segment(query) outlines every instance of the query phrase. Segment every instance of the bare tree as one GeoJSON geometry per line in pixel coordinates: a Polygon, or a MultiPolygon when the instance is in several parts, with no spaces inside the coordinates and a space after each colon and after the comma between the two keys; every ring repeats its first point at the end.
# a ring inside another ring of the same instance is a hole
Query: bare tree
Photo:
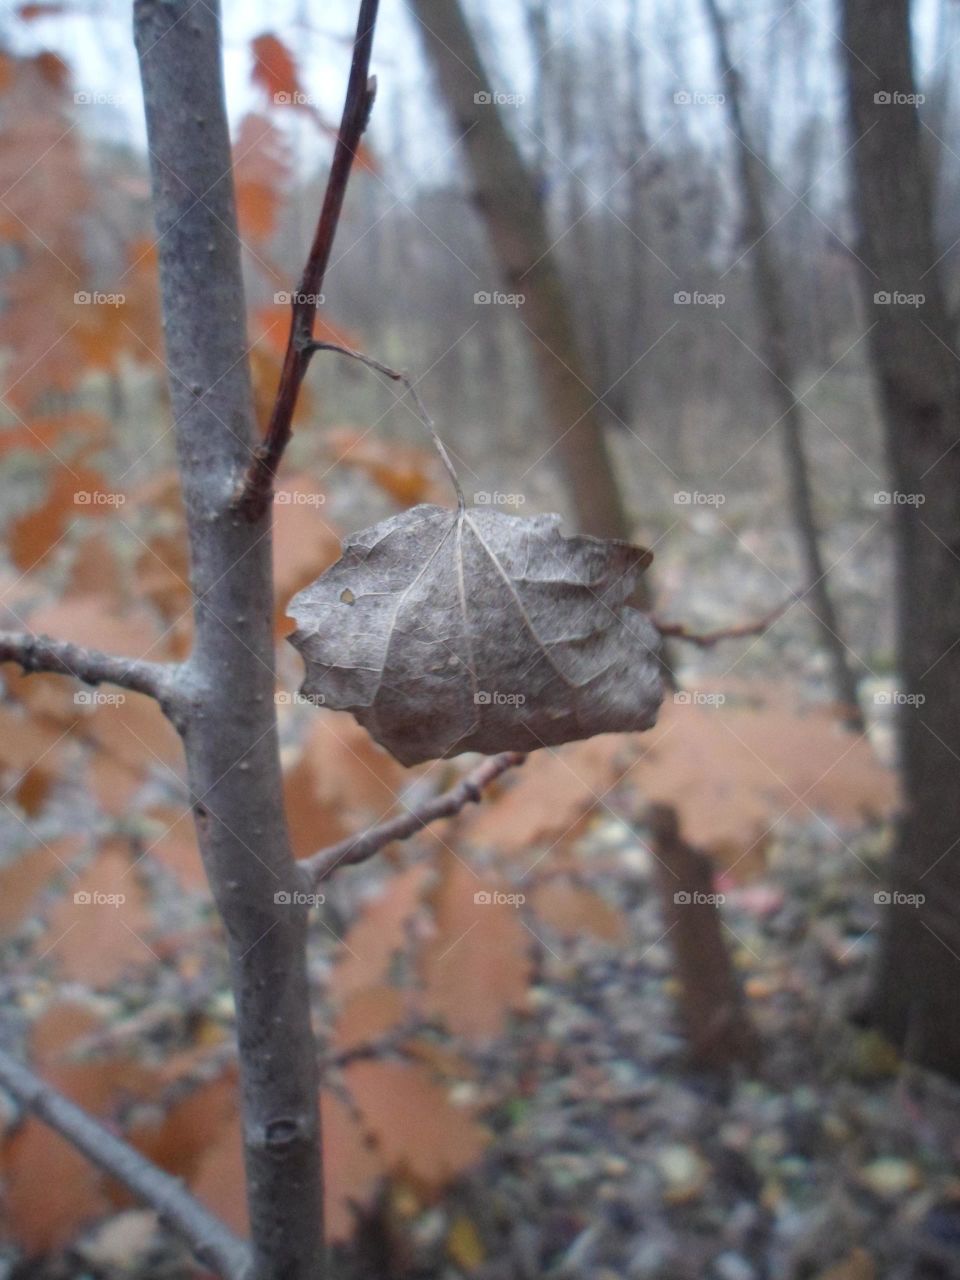
{"type": "Polygon", "coordinates": [[[898,712],[905,803],[893,859],[894,900],[890,904],[872,1002],[880,1026],[913,1061],[960,1078],[960,1008],[957,1001],[960,960],[960,789],[957,785],[960,734],[960,379],[934,233],[930,174],[924,160],[916,103],[908,0],[844,0],[843,25],[857,205],[862,226],[865,291],[872,316],[872,353],[884,419],[891,481],[896,563],[898,660],[902,690],[898,712]]]}
{"type": "Polygon", "coordinates": [[[322,1280],[325,1275],[317,1053],[311,1022],[306,959],[307,901],[317,881],[479,798],[481,787],[522,758],[513,754],[492,758],[448,794],[298,865],[292,857],[283,805],[275,701],[271,527],[273,484],[287,443],[297,394],[311,356],[315,305],[305,299],[320,292],[353,159],[372,106],[374,85],[367,78],[378,0],[362,0],[347,96],[326,194],[303,279],[293,299],[289,348],[276,406],[264,443],[257,445],[229,137],[223,94],[220,18],[217,6],[184,0],[136,0],[135,31],[146,108],[166,345],[179,466],[190,542],[195,635],[190,656],[179,665],[128,660],[42,636],[0,632],[0,661],[15,661],[25,670],[67,674],[90,684],[109,682],[154,698],[182,736],[199,848],[217,909],[225,925],[236,1018],[251,1246],[235,1237],[173,1179],[5,1053],[0,1053],[0,1084],[158,1212],[218,1274],[233,1280],[322,1280]]]}
{"type": "Polygon", "coordinates": [[[716,46],[716,52],[726,90],[725,103],[733,136],[745,224],[743,238],[750,248],[756,296],[763,334],[762,350],[771,396],[778,409],[785,466],[793,518],[803,558],[805,585],[803,595],[814,618],[821,642],[831,662],[834,688],[847,726],[860,733],[865,728],[857,697],[857,683],[843,638],[828,580],[814,504],[802,406],[794,391],[798,375],[790,351],[790,302],[769,231],[771,221],[765,201],[765,167],[750,140],[746,129],[741,76],[731,57],[727,25],[716,0],[703,0],[716,46]]]}
{"type": "Polygon", "coordinates": [[[526,298],[522,316],[541,389],[547,429],[581,527],[595,536],[629,539],[631,532],[604,433],[600,395],[591,387],[566,288],[546,220],[541,196],[496,103],[488,101],[490,81],[475,39],[458,0],[413,0],[411,8],[418,21],[419,33],[465,155],[474,187],[474,197],[507,287],[526,298]]]}

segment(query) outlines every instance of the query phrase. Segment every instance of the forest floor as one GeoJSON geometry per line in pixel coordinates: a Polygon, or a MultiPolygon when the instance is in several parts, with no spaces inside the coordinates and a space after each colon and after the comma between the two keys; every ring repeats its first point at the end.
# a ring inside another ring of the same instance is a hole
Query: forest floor
{"type": "MultiPolygon", "coordinates": [[[[956,1091],[921,1076],[904,1077],[890,1048],[854,1020],[876,944],[873,869],[884,855],[885,831],[873,826],[852,837],[829,839],[814,824],[793,826],[770,853],[768,873],[727,891],[722,913],[731,951],[764,1047],[759,1069],[719,1080],[690,1069],[679,1024],[673,963],[652,881],[651,857],[628,824],[609,814],[587,826],[579,843],[586,875],[627,917],[629,944],[616,946],[585,935],[572,941],[539,929],[538,968],[526,1011],[490,1051],[473,1055],[478,1095],[499,1100],[483,1117],[495,1134],[482,1163],[428,1207],[394,1184],[363,1217],[356,1244],[339,1253],[338,1280],[538,1280],[941,1280],[960,1275],[960,1113],[956,1091]],[[610,878],[611,855],[622,871],[610,878]]],[[[168,1238],[138,1230],[144,1214],[130,1209],[72,1249],[33,1265],[9,1257],[0,1275],[18,1280],[172,1280],[197,1274],[168,1238]]]]}
{"type": "MultiPolygon", "coordinates": [[[[450,1229],[477,1230],[477,1280],[617,1280],[941,1280],[960,1275],[960,1092],[927,1077],[902,1075],[889,1046],[854,1020],[876,944],[873,876],[857,873],[847,848],[795,829],[773,859],[769,876],[728,892],[722,910],[728,937],[764,1047],[761,1068],[723,1081],[690,1071],[678,1022],[673,968],[646,858],[624,827],[605,820],[590,835],[600,846],[620,848],[624,875],[610,889],[629,915],[630,946],[614,949],[589,939],[545,944],[532,1017],[519,1023],[488,1081],[510,1097],[497,1121],[498,1137],[484,1165],[436,1210],[412,1225],[414,1266],[365,1274],[452,1278],[465,1273],[449,1263],[450,1229]],[[522,1100],[515,1099],[517,1079],[525,1082],[522,1100]]],[[[852,843],[863,862],[876,864],[880,850],[875,830],[852,843]]]]}

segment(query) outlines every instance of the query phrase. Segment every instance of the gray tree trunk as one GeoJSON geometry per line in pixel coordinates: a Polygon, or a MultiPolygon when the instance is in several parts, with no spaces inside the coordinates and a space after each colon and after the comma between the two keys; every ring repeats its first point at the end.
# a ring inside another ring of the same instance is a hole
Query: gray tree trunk
{"type": "Polygon", "coordinates": [[[862,733],[864,724],[858,701],[857,683],[842,636],[821,548],[810,475],[802,407],[792,391],[798,376],[789,352],[790,304],[768,231],[771,219],[765,206],[763,165],[752,147],[745,127],[741,80],[731,58],[726,24],[716,0],[704,0],[726,92],[726,107],[734,140],[745,220],[744,239],[750,249],[756,297],[763,332],[762,353],[768,371],[771,396],[780,413],[781,439],[793,520],[801,549],[805,583],[804,596],[816,623],[821,643],[830,660],[834,690],[847,726],[862,733]]]}
{"type": "Polygon", "coordinates": [[[204,865],[228,936],[240,1060],[244,1146],[256,1280],[314,1280],[324,1274],[316,1051],[310,1021],[305,947],[306,908],[276,901],[297,884],[285,823],[276,730],[270,508],[254,522],[237,513],[231,500],[250,462],[255,433],[229,140],[223,97],[219,6],[190,0],[135,0],[135,29],[144,93],[159,251],[164,323],[178,456],[190,537],[196,632],[191,656],[181,674],[191,701],[179,724],[185,747],[194,815],[204,865]]]}
{"type": "Polygon", "coordinates": [[[922,905],[884,905],[886,920],[873,1006],[880,1026],[915,1063],[960,1077],[960,799],[960,381],[934,239],[930,176],[923,159],[919,119],[908,97],[915,93],[908,0],[843,0],[843,27],[854,165],[868,308],[875,323],[870,336],[884,419],[891,483],[904,500],[893,504],[896,553],[898,654],[904,700],[899,707],[900,750],[905,794],[903,814],[893,860],[894,892],[924,895],[922,905]],[[923,295],[922,305],[873,303],[875,292],[923,295]]]}

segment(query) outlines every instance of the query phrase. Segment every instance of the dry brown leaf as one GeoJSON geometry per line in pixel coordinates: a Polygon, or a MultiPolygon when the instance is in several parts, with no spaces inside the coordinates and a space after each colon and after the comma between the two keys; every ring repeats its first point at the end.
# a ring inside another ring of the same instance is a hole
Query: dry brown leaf
{"type": "Polygon", "coordinates": [[[478,847],[490,847],[507,854],[526,854],[539,843],[551,846],[551,858],[578,834],[592,811],[603,808],[604,798],[628,770],[642,739],[608,735],[534,754],[494,803],[481,805],[464,813],[461,825],[465,838],[478,847]]]}
{"type": "Polygon", "coordinates": [[[161,661],[167,656],[158,625],[150,612],[142,607],[119,612],[111,595],[104,593],[49,602],[31,611],[28,620],[31,632],[52,635],[79,644],[101,649],[109,653],[161,661]]]}
{"type": "Polygon", "coordinates": [[[66,979],[86,982],[98,990],[110,986],[128,971],[157,963],[149,942],[153,926],[144,898],[144,891],[138,880],[125,845],[109,843],[84,872],[71,882],[68,894],[51,910],[44,935],[38,942],[37,949],[66,979]]]}
{"type": "Polygon", "coordinates": [[[799,709],[789,695],[772,689],[765,706],[745,705],[732,697],[719,705],[668,702],[657,728],[642,741],[642,754],[630,772],[630,780],[645,800],[671,804],[679,809],[685,836],[727,865],[737,862],[740,873],[746,871],[745,850],[761,851],[770,833],[787,817],[805,822],[818,813],[839,824],[860,824],[865,816],[890,814],[897,805],[896,777],[877,760],[866,738],[850,735],[826,708],[799,709]]]}
{"type": "Polygon", "coordinates": [[[575,937],[588,933],[604,941],[615,942],[623,940],[626,930],[623,916],[595,892],[574,884],[567,880],[552,879],[533,889],[531,897],[534,910],[543,921],[565,937],[575,937]]]}
{"type": "Polygon", "coordinates": [[[6,779],[4,789],[16,787],[17,799],[28,813],[35,813],[42,805],[52,784],[62,773],[70,757],[69,742],[64,726],[43,718],[0,706],[0,767],[17,776],[15,782],[6,779]]]}
{"type": "Polygon", "coordinates": [[[283,797],[288,829],[294,857],[299,859],[309,857],[323,847],[337,842],[349,833],[336,805],[323,801],[319,794],[319,785],[314,764],[309,755],[304,751],[294,764],[286,769],[283,776],[283,797]]]}
{"type": "Polygon", "coordinates": [[[381,821],[396,807],[398,795],[409,781],[409,776],[389,754],[372,742],[368,734],[346,713],[324,711],[312,719],[303,750],[313,769],[317,797],[321,802],[332,806],[346,819],[381,821]]]}
{"type": "Polygon", "coordinates": [[[32,718],[42,722],[50,721],[61,729],[75,721],[77,712],[74,696],[77,686],[71,678],[47,673],[25,673],[17,664],[9,663],[0,666],[5,693],[9,699],[20,704],[28,710],[32,718]]]}
{"type": "Polygon", "coordinates": [[[74,1043],[102,1026],[102,1017],[88,1005],[73,1001],[63,1000],[53,1004],[37,1017],[30,1029],[30,1047],[32,1060],[40,1064],[55,1059],[67,1052],[74,1043]]]}
{"type": "Polygon", "coordinates": [[[263,33],[250,41],[250,47],[253,58],[251,81],[264,91],[273,105],[306,111],[319,120],[318,115],[309,98],[302,90],[295,60],[291,52],[284,42],[271,33],[263,33]]]}
{"type": "Polygon", "coordinates": [[[252,112],[241,120],[233,150],[238,220],[241,234],[258,242],[267,241],[274,233],[292,172],[292,162],[288,138],[270,119],[252,112]]]}
{"type": "Polygon", "coordinates": [[[343,953],[333,972],[332,989],[335,995],[342,1000],[359,990],[376,985],[384,980],[394,954],[405,949],[411,920],[421,906],[424,890],[430,875],[429,867],[420,864],[392,876],[382,892],[363,912],[358,920],[348,931],[344,939],[343,953]]]}
{"type": "Polygon", "coordinates": [[[350,1111],[336,1095],[323,1090],[320,1100],[324,1153],[324,1192],[326,1232],[330,1240],[343,1241],[350,1239],[356,1225],[356,1207],[366,1207],[384,1170],[383,1161],[350,1111]]]}
{"type": "Polygon", "coordinates": [[[510,1013],[524,1007],[530,978],[530,934],[521,921],[515,895],[508,887],[481,879],[466,863],[446,855],[441,879],[431,897],[438,933],[422,951],[420,961],[426,1011],[442,1018],[452,1032],[477,1041],[503,1033],[510,1013]]]}
{"type": "Polygon", "coordinates": [[[0,869],[0,929],[12,933],[20,926],[52,879],[65,872],[81,844],[78,837],[66,837],[23,853],[0,869]]]}
{"type": "Polygon", "coordinates": [[[428,1068],[418,1065],[390,1062],[358,1062],[344,1069],[348,1086],[366,1127],[370,1130],[388,1170],[405,1175],[426,1188],[436,1189],[481,1159],[489,1139],[489,1132],[476,1122],[469,1110],[454,1105],[443,1087],[437,1084],[428,1068]]]}
{"type": "Polygon", "coordinates": [[[626,606],[651,553],[626,543],[560,535],[560,516],[515,517],[481,507],[459,512],[421,505],[348,538],[342,558],[288,606],[299,627],[290,639],[306,660],[304,694],[337,709],[347,709],[404,765],[472,751],[529,750],[604,733],[646,729],[654,722],[662,696],[656,631],[644,615],[626,606]]]}
{"type": "Polygon", "coordinates": [[[4,1144],[2,1160],[5,1186],[3,1207],[8,1232],[27,1253],[34,1254],[46,1253],[68,1244],[81,1226],[106,1214],[111,1208],[110,1202],[86,1159],[70,1143],[56,1135],[40,1121],[30,1118],[4,1144]]]}
{"type": "Polygon", "coordinates": [[[59,465],[55,467],[47,494],[43,502],[12,522],[8,535],[7,543],[11,557],[18,568],[28,572],[39,565],[60,544],[73,522],[82,516],[101,517],[113,511],[113,507],[92,504],[78,505],[77,494],[99,492],[110,488],[102,474],[75,461],[70,467],[59,465]]]}
{"type": "MultiPolygon", "coordinates": [[[[36,1254],[51,1251],[69,1243],[83,1225],[105,1214],[113,1207],[101,1180],[86,1158],[45,1124],[30,1117],[17,1129],[3,1145],[4,1209],[11,1234],[26,1251],[36,1254]]],[[[47,1066],[43,1073],[52,1085],[80,1106],[102,1118],[109,1119],[126,1100],[155,1097],[158,1087],[158,1076],[129,1059],[112,1059],[104,1061],[47,1066]]]]}
{"type": "Polygon", "coordinates": [[[180,745],[175,731],[154,700],[144,695],[125,693],[117,704],[96,706],[80,720],[76,730],[97,748],[88,766],[92,788],[101,806],[110,814],[123,814],[128,810],[148,776],[156,775],[167,784],[179,787],[182,768],[180,745]]]}
{"type": "Polygon", "coordinates": [[[51,461],[53,451],[61,455],[74,452],[75,447],[81,444],[88,449],[95,443],[104,444],[108,440],[110,425],[106,419],[90,414],[76,412],[60,416],[42,417],[33,416],[28,420],[0,430],[0,456],[17,449],[37,453],[51,461]]]}
{"type": "MultiPolygon", "coordinates": [[[[376,485],[404,506],[430,501],[441,496],[440,487],[442,482],[446,493],[446,479],[442,481],[437,455],[424,447],[379,439],[367,430],[344,427],[325,432],[324,448],[334,465],[355,468],[367,474],[376,485]]],[[[355,348],[357,341],[339,343],[355,348]]]]}
{"type": "Polygon", "coordinates": [[[465,1057],[431,1039],[413,1037],[405,1041],[403,1048],[405,1055],[428,1066],[436,1077],[454,1082],[476,1079],[477,1073],[477,1066],[465,1057]]]}
{"type": "Polygon", "coordinates": [[[192,813],[170,807],[153,807],[145,814],[151,821],[145,840],[145,849],[147,856],[156,860],[169,869],[186,889],[206,889],[207,882],[198,847],[192,813]]]}
{"type": "Polygon", "coordinates": [[[200,1084],[175,1105],[159,1120],[132,1129],[128,1135],[130,1141],[149,1158],[173,1175],[189,1180],[199,1166],[207,1150],[216,1144],[223,1130],[236,1117],[238,1096],[235,1072],[231,1069],[213,1080],[200,1084]]]}
{"type": "Polygon", "coordinates": [[[284,613],[291,597],[335,560],[339,546],[337,534],[323,517],[321,495],[315,483],[304,477],[293,477],[279,486],[275,494],[273,510],[273,557],[275,574],[278,630],[283,634],[291,627],[284,613]]]}
{"type": "Polygon", "coordinates": [[[189,656],[193,627],[189,578],[190,573],[187,541],[182,529],[173,533],[154,536],[148,539],[136,563],[136,579],[138,588],[157,610],[164,624],[166,641],[172,657],[182,660],[189,656]]]}
{"type": "Polygon", "coordinates": [[[367,1045],[403,1022],[409,1011],[409,1000],[399,989],[382,984],[356,991],[346,1000],[335,1024],[333,1038],[333,1046],[338,1053],[367,1045]]]}
{"type": "Polygon", "coordinates": [[[105,583],[120,585],[123,581],[121,565],[107,533],[99,530],[87,533],[73,550],[68,582],[64,595],[79,598],[102,595],[105,583]]]}
{"type": "Polygon", "coordinates": [[[234,1116],[222,1126],[216,1139],[206,1147],[199,1160],[189,1184],[191,1191],[231,1229],[242,1236],[248,1232],[248,1221],[241,1124],[238,1115],[234,1116]]]}

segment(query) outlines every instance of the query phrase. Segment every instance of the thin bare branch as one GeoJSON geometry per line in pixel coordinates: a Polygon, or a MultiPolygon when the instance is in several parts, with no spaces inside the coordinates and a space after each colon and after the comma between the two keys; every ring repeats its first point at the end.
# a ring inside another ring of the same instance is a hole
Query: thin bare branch
{"type": "Polygon", "coordinates": [[[651,620],[662,636],[676,638],[696,645],[702,648],[710,648],[724,640],[749,638],[763,634],[779,620],[790,606],[796,602],[797,597],[792,596],[776,608],[756,621],[704,633],[690,632],[684,624],[663,622],[655,618],[651,620]]]}
{"type": "Polygon", "coordinates": [[[509,769],[521,765],[527,757],[517,752],[506,752],[487,759],[450,790],[404,814],[324,849],[299,864],[300,875],[311,885],[320,883],[339,867],[359,864],[371,858],[392,841],[407,839],[425,826],[439,819],[456,815],[470,802],[479,802],[484,788],[509,769]]]}
{"type": "Polygon", "coordinates": [[[2,631],[0,635],[0,662],[14,661],[26,672],[47,672],[72,676],[89,685],[108,683],[151,696],[166,703],[175,695],[174,668],[169,665],[119,657],[72,643],[40,635],[2,631]]]}
{"type": "Polygon", "coordinates": [[[157,1212],[163,1220],[185,1240],[202,1263],[214,1269],[225,1280],[249,1280],[252,1275],[251,1255],[246,1245],[185,1190],[181,1182],[154,1165],[85,1111],[65,1097],[8,1054],[0,1050],[0,1084],[25,1107],[64,1137],[96,1165],[115,1178],[157,1212]]]}
{"type": "Polygon", "coordinates": [[[312,343],[316,310],[341,214],[350,173],[370,117],[376,90],[376,79],[368,74],[379,0],[361,0],[346,98],[326,191],[314,238],[298,289],[292,298],[291,326],[278,391],[267,430],[238,491],[234,504],[249,520],[257,520],[269,504],[280,462],[292,435],[292,421],[300,390],[314,349],[312,343]]]}

